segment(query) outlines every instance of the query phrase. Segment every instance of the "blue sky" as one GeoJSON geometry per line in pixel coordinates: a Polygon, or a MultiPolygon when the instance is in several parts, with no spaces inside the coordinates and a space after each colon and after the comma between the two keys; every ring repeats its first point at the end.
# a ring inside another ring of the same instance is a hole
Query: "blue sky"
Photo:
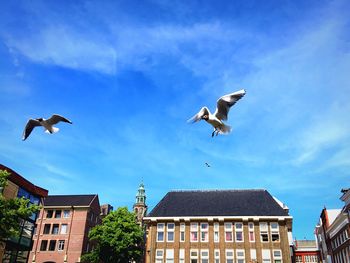
{"type": "Polygon", "coordinates": [[[0,162],[16,171],[32,182],[49,190],[49,194],[80,194],[99,193],[100,203],[110,203],[115,207],[132,206],[139,183],[144,180],[150,210],[171,189],[240,189],[263,188],[288,205],[294,218],[293,233],[295,238],[313,238],[313,230],[322,208],[341,208],[340,188],[349,187],[350,163],[350,46],[349,15],[350,3],[345,1],[195,1],[0,1],[0,162]],[[245,88],[247,95],[231,109],[228,124],[234,128],[230,135],[211,138],[211,129],[204,121],[190,126],[186,121],[205,105],[214,112],[217,100],[221,95],[245,88]],[[55,112],[73,120],[73,125],[59,123],[60,132],[50,136],[37,127],[25,142],[20,139],[28,118],[50,117],[55,112]],[[205,167],[204,162],[211,163],[211,168],[205,167]]]}

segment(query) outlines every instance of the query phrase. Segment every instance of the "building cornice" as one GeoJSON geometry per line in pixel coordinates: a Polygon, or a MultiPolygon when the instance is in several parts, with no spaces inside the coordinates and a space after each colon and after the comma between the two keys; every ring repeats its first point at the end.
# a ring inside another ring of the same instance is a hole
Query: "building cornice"
{"type": "Polygon", "coordinates": [[[199,220],[212,221],[216,221],[233,220],[237,219],[245,221],[255,221],[274,220],[283,221],[287,220],[291,220],[294,218],[291,216],[193,216],[187,217],[189,216],[183,217],[176,216],[174,217],[144,217],[143,220],[145,221],[149,221],[154,222],[163,220],[180,221],[180,220],[185,221],[195,221],[199,220]]]}

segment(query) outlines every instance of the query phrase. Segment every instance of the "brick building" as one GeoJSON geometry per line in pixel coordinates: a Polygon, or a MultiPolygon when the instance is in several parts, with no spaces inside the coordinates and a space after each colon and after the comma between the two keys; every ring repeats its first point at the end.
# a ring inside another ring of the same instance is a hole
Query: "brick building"
{"type": "Polygon", "coordinates": [[[228,190],[218,191],[173,191],[168,193],[144,219],[147,231],[146,252],[145,258],[146,263],[161,262],[220,263],[271,262],[276,263],[291,262],[290,248],[291,244],[292,218],[288,213],[288,208],[272,196],[265,190],[228,190]]]}
{"type": "Polygon", "coordinates": [[[294,243],[294,247],[295,263],[319,263],[320,261],[319,251],[317,246],[317,242],[314,240],[295,240],[294,243]]]}
{"type": "Polygon", "coordinates": [[[48,263],[59,263],[66,262],[71,263],[80,262],[81,255],[92,250],[92,245],[88,239],[88,233],[90,229],[101,221],[100,216],[100,207],[98,195],[53,195],[47,197],[44,202],[44,205],[36,222],[36,232],[33,238],[33,247],[29,258],[29,262],[48,263]]]}
{"type": "Polygon", "coordinates": [[[319,223],[316,227],[315,232],[316,232],[318,245],[320,249],[322,262],[332,262],[337,263],[350,262],[350,189],[341,189],[342,196],[339,198],[345,203],[342,209],[338,209],[328,210],[324,208],[321,213],[319,223]]]}
{"type": "MultiPolygon", "coordinates": [[[[11,238],[6,241],[6,243],[0,241],[0,262],[27,262],[28,256],[32,246],[32,237],[34,230],[34,226],[37,214],[33,214],[30,218],[25,218],[19,222],[20,226],[20,236],[17,238],[11,238]]],[[[30,182],[13,170],[1,164],[0,165],[0,170],[6,170],[10,175],[8,178],[7,186],[3,189],[1,189],[3,196],[7,199],[19,197],[18,198],[24,197],[30,200],[30,203],[40,205],[44,197],[48,196],[48,192],[47,190],[37,186],[30,182]]]]}

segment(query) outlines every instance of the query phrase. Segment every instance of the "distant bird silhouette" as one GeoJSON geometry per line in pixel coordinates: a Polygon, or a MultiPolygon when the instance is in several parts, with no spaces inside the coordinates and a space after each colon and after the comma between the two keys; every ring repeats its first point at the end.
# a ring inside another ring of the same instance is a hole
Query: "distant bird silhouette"
{"type": "Polygon", "coordinates": [[[200,111],[194,116],[187,121],[194,123],[199,121],[203,119],[214,127],[214,130],[212,134],[212,138],[215,134],[218,135],[218,133],[223,134],[229,133],[231,131],[231,127],[223,123],[224,120],[227,120],[229,111],[232,106],[247,93],[247,92],[243,89],[236,92],[222,96],[217,101],[217,107],[215,112],[212,115],[207,107],[202,107],[200,111]]]}
{"type": "Polygon", "coordinates": [[[205,161],[205,165],[208,167],[211,167],[211,165],[206,162],[205,161]]]}
{"type": "Polygon", "coordinates": [[[52,126],[60,122],[66,122],[71,124],[73,123],[69,120],[59,115],[55,114],[48,119],[40,118],[34,119],[30,119],[27,123],[24,131],[22,141],[26,140],[31,133],[34,128],[38,126],[42,126],[45,128],[45,132],[50,133],[50,134],[55,133],[59,131],[59,128],[52,126]]]}

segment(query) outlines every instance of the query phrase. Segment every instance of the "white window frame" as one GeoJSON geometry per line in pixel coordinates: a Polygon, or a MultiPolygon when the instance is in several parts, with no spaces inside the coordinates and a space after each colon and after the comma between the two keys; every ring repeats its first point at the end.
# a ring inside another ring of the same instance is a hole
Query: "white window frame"
{"type": "Polygon", "coordinates": [[[282,256],[282,251],[279,249],[274,249],[272,255],[273,253],[273,262],[275,263],[275,260],[278,260],[282,263],[283,263],[282,256]],[[279,252],[279,256],[275,256],[275,252],[279,252]]]}
{"type": "Polygon", "coordinates": [[[166,256],[165,254],[166,261],[164,262],[169,263],[174,263],[174,249],[166,249],[166,256]]]}
{"type": "Polygon", "coordinates": [[[248,224],[248,238],[250,243],[256,242],[255,241],[255,234],[254,227],[254,223],[250,222],[248,224]],[[252,234],[253,239],[251,239],[251,232],[252,234]]]}
{"type": "Polygon", "coordinates": [[[220,249],[215,249],[214,252],[214,263],[220,263],[220,249]]]}
{"type": "Polygon", "coordinates": [[[280,239],[279,226],[278,222],[271,222],[270,224],[271,240],[273,242],[280,242],[280,239]],[[272,235],[278,235],[278,240],[273,241],[272,235]],[[272,225],[273,225],[276,224],[277,226],[277,228],[273,228],[272,225]]]}
{"type": "Polygon", "coordinates": [[[220,240],[220,234],[219,227],[219,223],[214,223],[214,233],[213,238],[215,243],[218,243],[220,240]],[[217,236],[217,240],[216,238],[217,236]]]}
{"type": "Polygon", "coordinates": [[[165,223],[158,223],[157,226],[157,242],[164,242],[165,238],[165,223]],[[163,238],[161,241],[159,238],[159,233],[163,233],[163,238]]]}
{"type": "Polygon", "coordinates": [[[209,224],[207,223],[201,223],[200,226],[200,238],[201,242],[208,242],[209,240],[209,224]],[[206,237],[203,241],[202,235],[203,233],[207,235],[204,236],[206,237]],[[201,227],[204,225],[208,226],[205,228],[201,227]]]}
{"type": "Polygon", "coordinates": [[[225,223],[224,224],[225,240],[225,242],[234,242],[233,234],[233,230],[232,223],[228,222],[227,222],[225,223]],[[226,233],[231,233],[231,236],[232,240],[227,240],[227,236],[226,233]],[[227,227],[228,226],[230,227],[227,227]]]}
{"type": "Polygon", "coordinates": [[[235,242],[244,242],[244,236],[243,227],[243,223],[239,222],[235,223],[235,242]],[[237,233],[241,233],[242,240],[238,240],[237,237],[237,233]],[[237,228],[237,225],[241,225],[241,228],[237,228]]]}
{"type": "Polygon", "coordinates": [[[60,231],[59,233],[62,234],[67,234],[68,228],[68,224],[61,224],[60,231]],[[65,228],[65,230],[63,233],[63,229],[65,228]]]}
{"type": "Polygon", "coordinates": [[[270,249],[262,249],[262,263],[271,263],[271,253],[270,249]]]}
{"type": "Polygon", "coordinates": [[[197,260],[198,263],[198,249],[190,249],[190,262],[193,260],[197,260]],[[195,255],[191,255],[194,253],[195,253],[195,255]]]}
{"type": "Polygon", "coordinates": [[[65,240],[58,240],[58,246],[57,247],[58,251],[63,251],[64,249],[65,244],[65,240]]]}
{"type": "Polygon", "coordinates": [[[179,263],[184,263],[185,261],[185,249],[179,249],[179,263]]]}
{"type": "Polygon", "coordinates": [[[186,228],[185,223],[181,223],[180,226],[180,235],[179,239],[180,237],[180,242],[185,242],[186,238],[185,237],[185,230],[186,228]],[[183,240],[182,237],[182,232],[183,234],[183,240]]]}
{"type": "Polygon", "coordinates": [[[236,249],[236,262],[239,263],[245,263],[245,250],[243,249],[236,249]],[[240,255],[240,253],[243,253],[243,255],[240,255]]]}
{"type": "Polygon", "coordinates": [[[164,250],[162,249],[156,249],[156,258],[155,262],[158,263],[163,263],[164,255],[164,250]],[[157,253],[160,252],[159,254],[157,253]]]}
{"type": "Polygon", "coordinates": [[[231,259],[233,263],[234,261],[234,250],[232,249],[226,249],[225,252],[225,262],[227,263],[229,259],[231,262],[231,259]],[[231,255],[229,257],[228,255],[228,251],[231,255]]]}
{"type": "Polygon", "coordinates": [[[256,249],[250,249],[250,259],[251,261],[255,260],[256,261],[257,260],[257,256],[256,249]]]}
{"type": "Polygon", "coordinates": [[[198,242],[199,238],[198,237],[198,223],[191,223],[190,226],[190,242],[198,242]],[[196,240],[193,239],[192,233],[196,233],[196,240]]]}
{"type": "Polygon", "coordinates": [[[200,251],[201,257],[200,262],[203,263],[207,262],[209,263],[209,249],[201,249],[200,251]],[[205,253],[208,255],[203,255],[205,253]]]}
{"type": "Polygon", "coordinates": [[[166,233],[167,238],[167,242],[174,242],[175,236],[175,223],[167,223],[167,235],[166,233]],[[172,233],[172,240],[169,239],[169,234],[172,233]],[[169,228],[169,226],[174,226],[171,228],[169,228]]]}
{"type": "Polygon", "coordinates": [[[63,218],[69,218],[70,216],[70,210],[63,210],[63,218]]]}
{"type": "Polygon", "coordinates": [[[266,243],[269,242],[268,226],[268,223],[266,222],[260,222],[259,224],[260,236],[260,240],[262,243],[266,243]],[[268,240],[267,241],[263,241],[262,235],[266,235],[268,240]]]}

